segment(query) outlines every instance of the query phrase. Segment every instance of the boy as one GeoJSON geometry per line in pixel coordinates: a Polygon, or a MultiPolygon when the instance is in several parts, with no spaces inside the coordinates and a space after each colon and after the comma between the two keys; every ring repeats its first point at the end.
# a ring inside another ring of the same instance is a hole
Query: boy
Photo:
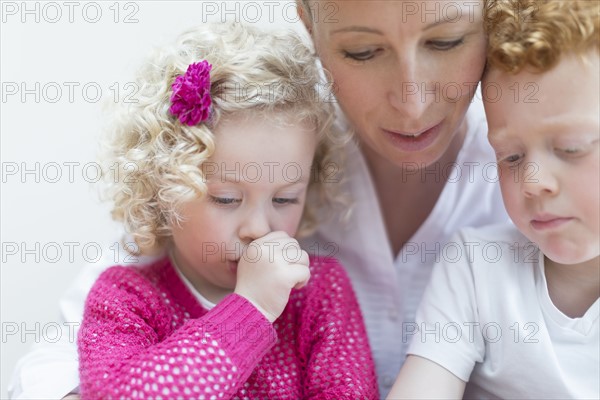
{"type": "Polygon", "coordinates": [[[489,127],[489,140],[497,155],[499,179],[506,208],[515,225],[464,230],[455,237],[455,249],[436,267],[420,308],[409,354],[389,398],[526,398],[600,398],[599,336],[600,248],[600,113],[599,1],[527,0],[509,1],[487,0],[486,5],[486,28],[489,36],[488,69],[483,81],[484,100],[489,127]]]}

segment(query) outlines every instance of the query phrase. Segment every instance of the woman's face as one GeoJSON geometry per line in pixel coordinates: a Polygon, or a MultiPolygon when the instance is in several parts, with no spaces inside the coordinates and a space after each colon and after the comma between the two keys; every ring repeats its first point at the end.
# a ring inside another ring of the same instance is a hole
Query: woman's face
{"type": "Polygon", "coordinates": [[[362,142],[383,157],[398,166],[408,163],[424,167],[440,159],[461,130],[461,125],[484,68],[486,41],[482,24],[482,3],[475,1],[458,2],[454,1],[331,1],[309,1],[313,21],[304,13],[303,19],[311,31],[316,48],[324,67],[332,73],[337,98],[343,111],[356,130],[362,142]]]}

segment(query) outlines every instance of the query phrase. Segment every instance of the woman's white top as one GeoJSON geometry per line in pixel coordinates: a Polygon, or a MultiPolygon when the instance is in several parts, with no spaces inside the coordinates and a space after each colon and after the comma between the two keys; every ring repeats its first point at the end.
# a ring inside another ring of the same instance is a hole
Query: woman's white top
{"type": "MultiPolygon", "coordinates": [[[[426,169],[416,173],[435,175],[447,182],[435,207],[425,222],[397,256],[393,257],[373,184],[365,161],[355,143],[349,142],[346,148],[347,161],[345,187],[354,205],[351,217],[343,228],[335,218],[321,226],[316,234],[300,242],[308,252],[334,256],[342,262],[350,276],[364,316],[376,366],[381,396],[387,394],[405,358],[407,346],[413,329],[416,309],[429,278],[433,264],[444,256],[449,237],[463,227],[484,225],[508,220],[501,200],[493,151],[487,141],[487,126],[481,102],[477,97],[467,112],[468,130],[464,144],[453,167],[445,170],[426,169]]],[[[38,343],[18,364],[9,387],[9,395],[25,398],[60,398],[78,387],[77,351],[75,340],[69,340],[69,332],[64,332],[57,343],[38,343]]],[[[85,297],[98,275],[112,263],[105,259],[95,265],[86,267],[61,302],[61,315],[75,330],[82,318],[85,297]]]]}
{"type": "Polygon", "coordinates": [[[319,243],[319,255],[331,255],[339,259],[349,273],[363,313],[377,370],[380,392],[382,396],[388,393],[405,358],[408,345],[414,329],[415,314],[434,264],[442,259],[450,249],[447,245],[450,237],[463,227],[477,227],[509,220],[502,202],[499,186],[494,152],[487,140],[487,125],[481,101],[475,98],[467,113],[468,130],[463,147],[458,155],[454,168],[440,171],[431,168],[417,173],[439,176],[447,182],[436,205],[424,223],[399,253],[393,257],[375,190],[364,158],[354,143],[347,146],[347,178],[345,188],[354,203],[350,219],[344,228],[335,220],[324,223],[313,237],[300,241],[308,252],[315,252],[319,243]]]}

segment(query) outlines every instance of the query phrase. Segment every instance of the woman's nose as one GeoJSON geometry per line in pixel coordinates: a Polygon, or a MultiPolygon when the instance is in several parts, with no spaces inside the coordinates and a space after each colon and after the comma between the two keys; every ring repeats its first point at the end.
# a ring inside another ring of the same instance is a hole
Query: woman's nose
{"type": "Polygon", "coordinates": [[[409,121],[416,121],[423,118],[429,105],[439,96],[439,84],[427,81],[422,72],[423,68],[417,68],[416,57],[410,56],[406,56],[405,58],[397,61],[394,66],[388,82],[388,102],[395,110],[409,121]]]}

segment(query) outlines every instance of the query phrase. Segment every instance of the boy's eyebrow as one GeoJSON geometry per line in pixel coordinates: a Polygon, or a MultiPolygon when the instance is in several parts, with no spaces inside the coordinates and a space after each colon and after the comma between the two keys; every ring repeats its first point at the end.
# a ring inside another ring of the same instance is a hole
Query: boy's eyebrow
{"type": "Polygon", "coordinates": [[[598,119],[585,114],[565,116],[560,114],[553,117],[540,120],[539,123],[539,127],[549,132],[562,132],[574,134],[598,134],[598,119]]]}
{"type": "MultiPolygon", "coordinates": [[[[586,115],[576,116],[578,115],[571,116],[567,118],[563,115],[558,115],[554,117],[538,121],[538,128],[545,130],[549,133],[565,131],[572,131],[569,133],[578,134],[598,134],[598,119],[586,115]]],[[[512,130],[505,127],[500,128],[488,131],[488,137],[490,141],[497,141],[506,140],[515,137],[519,137],[526,136],[526,133],[517,128],[512,130]]]]}

